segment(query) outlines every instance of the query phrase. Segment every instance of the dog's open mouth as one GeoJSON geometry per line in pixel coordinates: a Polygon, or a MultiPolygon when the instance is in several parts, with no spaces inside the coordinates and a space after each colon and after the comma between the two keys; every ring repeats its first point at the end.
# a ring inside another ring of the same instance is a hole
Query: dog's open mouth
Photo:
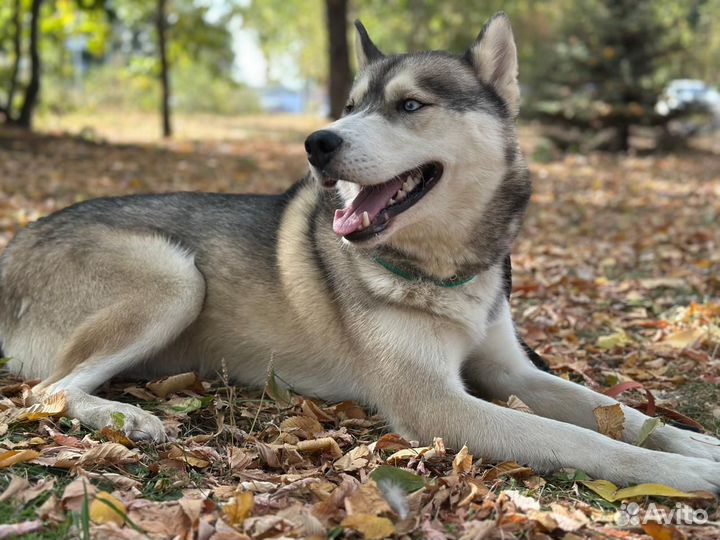
{"type": "Polygon", "coordinates": [[[400,174],[386,182],[381,184],[362,186],[359,193],[347,208],[335,210],[333,228],[336,234],[352,241],[364,240],[383,231],[394,216],[403,212],[415,204],[432,189],[442,175],[443,169],[441,164],[437,162],[431,162],[400,174]]]}

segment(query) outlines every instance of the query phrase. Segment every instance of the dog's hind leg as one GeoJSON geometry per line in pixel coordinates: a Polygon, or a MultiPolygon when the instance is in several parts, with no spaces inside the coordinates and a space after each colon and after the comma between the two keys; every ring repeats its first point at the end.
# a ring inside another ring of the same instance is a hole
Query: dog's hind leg
{"type": "MultiPolygon", "coordinates": [[[[97,266],[87,274],[93,282],[84,289],[81,275],[78,288],[81,293],[95,287],[95,295],[84,294],[83,305],[75,304],[89,313],[65,331],[67,336],[57,348],[57,355],[48,376],[32,391],[35,395],[63,390],[67,393],[68,414],[95,429],[113,424],[114,413],[123,413],[123,429],[133,438],[163,439],[165,434],[159,419],[135,406],[121,404],[89,395],[114,376],[135,368],[143,361],[152,361],[153,356],[167,347],[196,319],[202,307],[205,293],[205,283],[202,275],[195,266],[191,255],[160,237],[128,236],[114,241],[112,256],[106,252],[102,257],[103,271],[97,266]]],[[[15,338],[9,344],[19,349],[22,344],[15,338]]],[[[54,311],[60,307],[50,306],[54,311]]]]}
{"type": "MultiPolygon", "coordinates": [[[[512,394],[516,395],[537,414],[597,431],[598,427],[593,410],[598,407],[618,404],[616,400],[580,385],[537,369],[532,365],[515,333],[510,316],[509,306],[505,304],[496,323],[488,329],[488,334],[484,342],[464,366],[464,373],[471,387],[484,397],[505,400],[512,394]]],[[[720,461],[720,439],[666,425],[654,430],[645,443],[648,448],[716,461],[720,461]]],[[[634,409],[623,405],[624,423],[623,439],[630,444],[636,444],[644,423],[650,418],[634,409]]]]}

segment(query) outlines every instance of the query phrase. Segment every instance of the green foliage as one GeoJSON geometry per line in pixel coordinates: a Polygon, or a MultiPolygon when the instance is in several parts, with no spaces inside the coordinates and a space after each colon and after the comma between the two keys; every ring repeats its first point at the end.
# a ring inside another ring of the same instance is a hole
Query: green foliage
{"type": "MultiPolygon", "coordinates": [[[[153,58],[140,57],[130,59],[129,65],[116,61],[96,67],[90,71],[79,88],[62,78],[49,76],[45,85],[54,91],[45,93],[40,110],[61,114],[80,110],[97,111],[105,109],[138,110],[150,112],[157,111],[160,97],[160,90],[155,71],[155,63],[153,58]]],[[[187,62],[176,67],[171,73],[173,85],[172,105],[175,111],[187,113],[245,114],[257,112],[260,108],[258,97],[254,91],[227,78],[218,78],[207,65],[187,62]]]]}
{"type": "MultiPolygon", "coordinates": [[[[243,26],[255,32],[262,50],[274,66],[279,68],[288,63],[296,66],[301,76],[318,81],[326,81],[328,72],[327,47],[327,38],[325,28],[324,0],[307,0],[302,2],[282,0],[251,1],[239,10],[243,18],[243,26]]],[[[280,73],[271,69],[270,76],[272,80],[280,73]]]]}

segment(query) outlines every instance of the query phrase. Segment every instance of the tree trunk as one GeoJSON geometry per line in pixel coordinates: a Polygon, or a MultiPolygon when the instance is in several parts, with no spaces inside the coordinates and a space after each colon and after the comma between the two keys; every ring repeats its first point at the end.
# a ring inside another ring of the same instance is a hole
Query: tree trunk
{"type": "Polygon", "coordinates": [[[347,35],[347,0],[325,0],[328,36],[329,40],[329,79],[330,117],[337,118],[342,114],[352,82],[352,76],[350,68],[347,35]]]}
{"type": "Polygon", "coordinates": [[[6,106],[4,111],[9,122],[13,117],[12,107],[17,86],[17,82],[21,57],[21,38],[22,34],[21,21],[21,6],[20,0],[15,0],[13,16],[14,36],[13,40],[14,60],[10,76],[9,88],[7,96],[6,106]]]}
{"type": "Polygon", "coordinates": [[[165,8],[166,4],[166,0],[158,0],[156,25],[157,29],[160,60],[160,73],[162,89],[161,105],[163,137],[167,138],[172,135],[170,101],[170,92],[169,69],[167,56],[166,37],[167,22],[165,8]]]}
{"type": "Polygon", "coordinates": [[[41,62],[39,52],[39,36],[38,25],[42,0],[33,0],[31,8],[30,47],[31,75],[30,81],[26,89],[23,104],[18,118],[16,124],[22,127],[30,129],[32,124],[32,116],[40,90],[41,62]]]}

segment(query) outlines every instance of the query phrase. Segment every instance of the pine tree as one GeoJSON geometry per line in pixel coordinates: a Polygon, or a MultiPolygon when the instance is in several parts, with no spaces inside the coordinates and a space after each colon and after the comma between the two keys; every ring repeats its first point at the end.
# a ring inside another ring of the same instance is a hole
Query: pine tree
{"type": "Polygon", "coordinates": [[[657,99],[668,82],[674,77],[687,46],[691,2],[657,2],[653,0],[578,0],[574,9],[563,18],[561,41],[553,45],[547,57],[547,74],[534,103],[534,110],[544,120],[567,127],[578,128],[586,134],[602,134],[595,145],[607,150],[628,151],[631,126],[640,125],[663,128],[673,116],[661,116],[655,110],[657,99]]]}

